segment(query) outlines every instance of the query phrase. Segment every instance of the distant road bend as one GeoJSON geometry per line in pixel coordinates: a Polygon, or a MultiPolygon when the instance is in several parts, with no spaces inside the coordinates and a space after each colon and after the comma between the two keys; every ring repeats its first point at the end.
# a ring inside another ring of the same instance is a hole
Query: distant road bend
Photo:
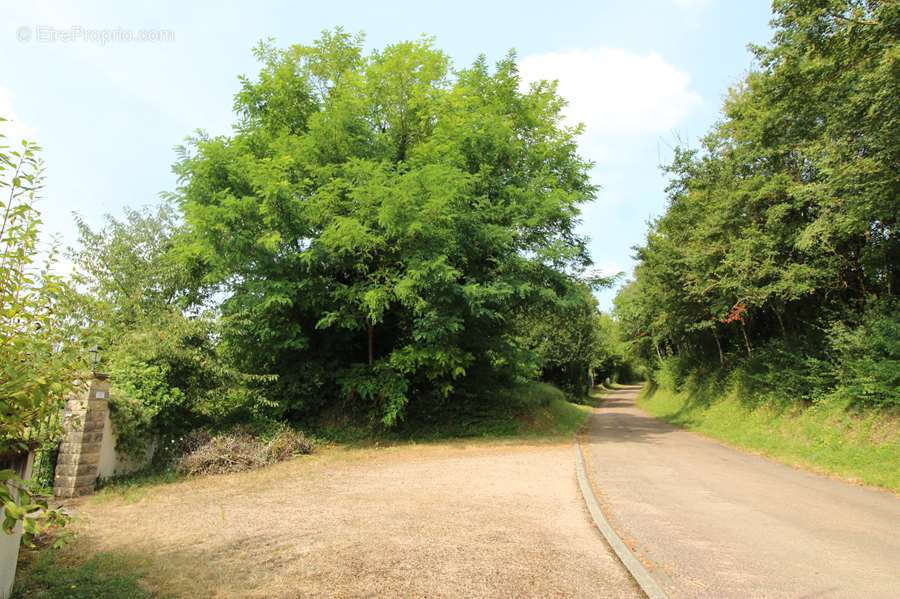
{"type": "Polygon", "coordinates": [[[634,403],[639,386],[617,391],[594,413],[588,430],[581,440],[595,493],[614,529],[644,564],[669,597],[748,597],[900,598],[900,499],[890,493],[861,487],[788,467],[754,455],[743,453],[689,432],[679,430],[642,412],[634,403]]]}

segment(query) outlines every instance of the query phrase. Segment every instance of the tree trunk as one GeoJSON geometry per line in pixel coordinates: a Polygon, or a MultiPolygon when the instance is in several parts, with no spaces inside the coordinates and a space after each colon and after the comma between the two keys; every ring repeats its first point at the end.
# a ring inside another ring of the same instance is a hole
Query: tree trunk
{"type": "Polygon", "coordinates": [[[368,334],[368,364],[372,367],[374,360],[374,325],[369,321],[367,322],[368,334]]]}
{"type": "Polygon", "coordinates": [[[741,328],[745,342],[748,356],[750,356],[751,352],[751,347],[749,339],[743,321],[741,321],[741,328]]]}
{"type": "Polygon", "coordinates": [[[778,309],[773,309],[779,323],[783,338],[786,342],[788,339],[785,326],[781,315],[778,309]]]}
{"type": "Polygon", "coordinates": [[[711,329],[717,346],[720,361],[720,365],[724,366],[724,357],[722,347],[720,342],[719,337],[714,327],[711,329]]]}

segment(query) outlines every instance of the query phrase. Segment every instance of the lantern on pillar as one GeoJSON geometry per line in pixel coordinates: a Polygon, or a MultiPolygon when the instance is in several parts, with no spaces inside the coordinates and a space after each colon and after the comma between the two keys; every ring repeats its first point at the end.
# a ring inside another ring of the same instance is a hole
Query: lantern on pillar
{"type": "Polygon", "coordinates": [[[91,355],[91,368],[92,372],[96,377],[97,373],[97,368],[99,364],[101,347],[96,345],[90,349],[89,352],[91,355]]]}

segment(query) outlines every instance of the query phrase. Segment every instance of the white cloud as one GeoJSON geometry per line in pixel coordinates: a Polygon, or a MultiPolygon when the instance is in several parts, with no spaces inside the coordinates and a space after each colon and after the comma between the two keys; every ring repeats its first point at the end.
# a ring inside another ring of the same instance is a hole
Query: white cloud
{"type": "Polygon", "coordinates": [[[584,122],[588,138],[628,135],[644,135],[670,131],[693,109],[701,103],[701,97],[691,89],[689,75],[666,62],[660,55],[653,53],[642,55],[618,48],[601,48],[587,50],[569,50],[525,57],[520,64],[520,71],[525,84],[541,79],[558,80],[558,92],[570,102],[565,115],[570,122],[584,122]]]}
{"type": "Polygon", "coordinates": [[[621,272],[625,272],[627,269],[619,262],[615,260],[605,260],[595,264],[594,269],[605,276],[611,276],[621,272]]]}
{"type": "Polygon", "coordinates": [[[34,130],[26,124],[22,122],[14,110],[12,96],[7,87],[0,86],[0,117],[7,119],[5,122],[0,122],[0,134],[7,136],[0,145],[13,146],[18,147],[22,139],[26,139],[32,142],[36,141],[36,136],[34,130]]]}

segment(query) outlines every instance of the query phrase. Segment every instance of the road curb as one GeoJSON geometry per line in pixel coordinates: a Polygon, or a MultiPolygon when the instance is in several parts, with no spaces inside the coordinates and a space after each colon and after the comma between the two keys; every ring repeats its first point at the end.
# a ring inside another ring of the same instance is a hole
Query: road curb
{"type": "Polygon", "coordinates": [[[605,517],[595,497],[586,474],[584,458],[580,444],[576,438],[575,444],[576,462],[576,473],[580,489],[593,521],[617,556],[649,599],[669,599],[656,581],[615,532],[605,517]]]}

